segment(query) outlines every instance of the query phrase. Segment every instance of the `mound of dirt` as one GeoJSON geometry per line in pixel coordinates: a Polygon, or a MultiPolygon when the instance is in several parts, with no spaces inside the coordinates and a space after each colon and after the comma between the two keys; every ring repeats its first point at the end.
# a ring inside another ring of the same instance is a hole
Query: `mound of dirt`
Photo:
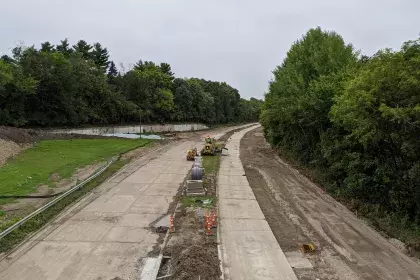
{"type": "Polygon", "coordinates": [[[200,275],[200,280],[211,280],[218,279],[220,275],[220,270],[218,265],[219,261],[217,248],[212,240],[205,241],[203,239],[203,243],[193,245],[187,248],[179,250],[172,249],[173,252],[180,252],[172,256],[172,262],[174,269],[172,276],[172,279],[197,280],[200,275]]]}
{"type": "Polygon", "coordinates": [[[4,126],[0,126],[0,139],[12,141],[19,144],[26,143],[30,143],[34,142],[35,139],[39,137],[41,133],[35,130],[29,129],[23,129],[11,127],[4,126]]]}
{"type": "Polygon", "coordinates": [[[102,136],[96,135],[69,134],[51,133],[45,130],[16,128],[14,127],[0,126],[0,139],[12,141],[19,144],[33,143],[42,140],[58,140],[65,139],[63,140],[72,139],[87,139],[110,138],[115,138],[113,137],[102,136]]]}
{"type": "Polygon", "coordinates": [[[12,141],[8,141],[3,139],[0,139],[0,166],[1,166],[5,163],[7,159],[14,156],[19,153],[19,152],[25,148],[25,145],[20,145],[12,141]]]}

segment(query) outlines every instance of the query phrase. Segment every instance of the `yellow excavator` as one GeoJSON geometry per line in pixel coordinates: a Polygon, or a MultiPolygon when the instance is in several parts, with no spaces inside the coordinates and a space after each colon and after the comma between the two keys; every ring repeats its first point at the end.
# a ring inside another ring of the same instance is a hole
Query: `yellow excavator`
{"type": "Polygon", "coordinates": [[[194,161],[195,157],[198,155],[197,148],[193,148],[189,150],[188,149],[187,156],[187,160],[190,161],[194,161]]]}
{"type": "Polygon", "coordinates": [[[205,139],[205,145],[203,149],[201,151],[201,155],[214,155],[217,153],[223,152],[221,151],[224,149],[228,149],[226,148],[225,147],[225,142],[221,141],[216,141],[216,139],[209,136],[208,135],[205,139]]]}

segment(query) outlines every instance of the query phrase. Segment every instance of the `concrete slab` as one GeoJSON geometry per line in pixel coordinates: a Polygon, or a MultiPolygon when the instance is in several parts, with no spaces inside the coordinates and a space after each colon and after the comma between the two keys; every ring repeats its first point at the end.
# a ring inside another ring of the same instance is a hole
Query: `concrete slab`
{"type": "Polygon", "coordinates": [[[37,244],[26,254],[18,259],[6,269],[0,272],[0,279],[4,280],[9,279],[29,280],[38,279],[65,279],[63,280],[77,279],[79,273],[85,265],[83,261],[88,257],[91,251],[95,248],[96,244],[89,242],[56,242],[44,241],[37,244]]]}
{"type": "Polygon", "coordinates": [[[224,213],[222,218],[233,219],[247,219],[262,220],[266,220],[256,200],[231,199],[228,199],[220,197],[219,202],[220,211],[224,213]]]}
{"type": "Polygon", "coordinates": [[[231,219],[219,218],[220,223],[220,227],[225,231],[231,232],[236,231],[271,231],[271,230],[268,224],[265,220],[261,220],[239,219],[231,219]]]}
{"type": "Polygon", "coordinates": [[[179,187],[179,183],[171,183],[167,184],[151,183],[153,184],[149,184],[146,191],[147,195],[154,196],[175,196],[177,192],[179,187]]]}
{"type": "Polygon", "coordinates": [[[96,200],[94,201],[83,209],[82,212],[88,211],[97,212],[125,212],[136,199],[136,196],[132,195],[119,195],[117,194],[108,199],[104,201],[100,200],[96,200]]]}
{"type": "Polygon", "coordinates": [[[224,186],[220,188],[219,193],[220,197],[222,197],[228,199],[241,199],[254,200],[256,199],[252,191],[252,190],[244,188],[240,186],[224,186]]]}
{"type": "Polygon", "coordinates": [[[169,209],[169,204],[172,200],[173,198],[172,197],[160,196],[142,196],[137,199],[131,206],[128,210],[129,213],[148,214],[166,214],[168,207],[169,209]]]}
{"type": "Polygon", "coordinates": [[[118,212],[96,212],[87,211],[83,212],[79,212],[70,218],[70,220],[79,221],[95,221],[116,222],[120,219],[123,214],[124,213],[118,212]]]}
{"type": "Polygon", "coordinates": [[[107,234],[104,239],[104,241],[110,241],[127,242],[138,243],[143,242],[147,244],[152,244],[157,242],[158,235],[157,235],[150,230],[138,227],[117,227],[112,228],[107,234]]]}
{"type": "Polygon", "coordinates": [[[218,182],[219,184],[228,185],[245,185],[245,186],[249,185],[246,176],[234,176],[224,175],[220,174],[218,178],[218,182]]]}
{"type": "Polygon", "coordinates": [[[218,179],[218,195],[220,235],[222,260],[224,271],[224,277],[228,280],[261,279],[298,280],[285,255],[281,249],[266,220],[256,200],[245,176],[242,176],[243,168],[239,156],[239,150],[240,140],[244,134],[254,128],[249,128],[234,134],[228,142],[229,151],[229,155],[225,157],[221,157],[221,169],[218,179]]]}
{"type": "Polygon", "coordinates": [[[121,182],[136,183],[152,183],[159,175],[159,173],[144,171],[143,170],[140,172],[136,172],[131,175],[121,182]]]}
{"type": "Polygon", "coordinates": [[[291,266],[296,269],[301,268],[307,268],[312,269],[313,267],[311,263],[308,259],[303,256],[301,252],[285,252],[286,257],[288,260],[291,266]]]}
{"type": "Polygon", "coordinates": [[[60,226],[43,240],[50,241],[100,241],[107,233],[112,227],[113,223],[109,222],[97,221],[81,221],[69,220],[64,224],[60,226]]]}
{"type": "Polygon", "coordinates": [[[239,232],[235,231],[224,235],[222,250],[227,263],[234,264],[228,267],[228,270],[226,279],[271,279],[297,280],[297,279],[290,265],[271,232],[263,231],[255,231],[239,232]]]}
{"type": "Polygon", "coordinates": [[[142,227],[148,227],[150,223],[154,222],[157,219],[162,215],[160,214],[144,214],[130,213],[126,213],[121,216],[119,220],[116,224],[117,226],[121,226],[142,227]]]}
{"type": "Polygon", "coordinates": [[[152,182],[155,184],[176,184],[174,185],[178,184],[179,185],[184,179],[186,174],[167,174],[163,173],[165,174],[161,174],[152,182]]]}
{"type": "Polygon", "coordinates": [[[140,276],[140,280],[155,280],[159,271],[159,267],[161,263],[162,257],[163,256],[160,256],[156,258],[146,258],[144,261],[144,266],[140,276]]]}
{"type": "MultiPolygon", "coordinates": [[[[113,242],[109,243],[104,243],[100,244],[94,249],[90,255],[80,260],[86,264],[82,270],[76,275],[79,277],[68,278],[71,279],[83,280],[87,279],[89,280],[108,279],[138,279],[139,271],[139,258],[141,259],[146,257],[148,252],[152,250],[153,244],[148,244],[144,242],[140,243],[132,243],[113,242]]],[[[67,271],[72,272],[72,268],[70,266],[67,271]]]]}
{"type": "Polygon", "coordinates": [[[158,227],[169,227],[170,225],[170,218],[171,214],[170,216],[169,214],[164,216],[153,226],[157,228],[158,227]]]}
{"type": "Polygon", "coordinates": [[[115,186],[110,192],[115,195],[115,194],[122,195],[132,195],[137,196],[141,194],[146,189],[149,184],[145,183],[132,183],[124,181],[115,186]]]}
{"type": "Polygon", "coordinates": [[[245,176],[245,172],[243,168],[221,168],[219,172],[220,175],[239,176],[245,176]]]}

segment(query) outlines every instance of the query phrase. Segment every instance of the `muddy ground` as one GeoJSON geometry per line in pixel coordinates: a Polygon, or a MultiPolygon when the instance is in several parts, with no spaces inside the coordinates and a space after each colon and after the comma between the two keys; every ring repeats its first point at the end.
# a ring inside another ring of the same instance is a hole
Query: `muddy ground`
{"type": "Polygon", "coordinates": [[[294,268],[295,272],[299,279],[387,279],[391,280],[400,279],[420,279],[420,264],[417,260],[408,256],[373,229],[364,221],[358,218],[344,206],[329,196],[320,188],[311,182],[277,156],[265,140],[261,127],[246,134],[241,142],[240,155],[249,183],[264,214],[279,244],[286,255],[290,252],[298,252],[301,244],[309,242],[314,242],[318,248],[315,253],[303,255],[311,262],[313,269],[307,268],[294,268]]]}

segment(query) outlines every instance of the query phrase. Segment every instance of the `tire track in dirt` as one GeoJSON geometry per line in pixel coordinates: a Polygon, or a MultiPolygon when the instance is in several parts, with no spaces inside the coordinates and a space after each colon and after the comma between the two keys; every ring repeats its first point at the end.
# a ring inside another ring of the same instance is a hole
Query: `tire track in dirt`
{"type": "Polygon", "coordinates": [[[402,253],[382,236],[371,228],[363,221],[356,217],[342,205],[326,194],[296,170],[292,168],[277,156],[265,140],[261,127],[246,134],[241,142],[241,158],[249,182],[259,204],[281,248],[286,252],[296,252],[298,248],[298,243],[313,242],[318,246],[317,252],[306,256],[313,265],[314,269],[295,269],[296,275],[301,279],[420,279],[420,267],[419,263],[402,253]]]}

